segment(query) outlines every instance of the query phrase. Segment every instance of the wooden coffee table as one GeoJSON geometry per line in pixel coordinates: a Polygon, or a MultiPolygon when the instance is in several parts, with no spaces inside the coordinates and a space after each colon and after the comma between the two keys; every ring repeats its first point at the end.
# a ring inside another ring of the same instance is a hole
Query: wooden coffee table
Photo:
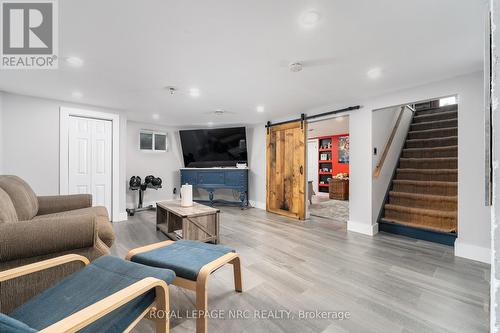
{"type": "Polygon", "coordinates": [[[220,210],[215,208],[197,203],[193,203],[192,207],[182,207],[179,200],[157,202],[157,213],[156,228],[164,233],[168,237],[173,240],[185,239],[190,240],[195,240],[203,242],[211,242],[217,244],[219,243],[219,218],[220,210]]]}

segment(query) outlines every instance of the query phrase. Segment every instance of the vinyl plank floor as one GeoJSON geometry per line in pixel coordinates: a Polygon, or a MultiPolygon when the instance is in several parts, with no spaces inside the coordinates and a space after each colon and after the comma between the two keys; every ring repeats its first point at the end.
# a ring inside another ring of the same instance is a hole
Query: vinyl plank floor
{"type": "MultiPolygon", "coordinates": [[[[224,319],[209,319],[209,332],[404,332],[488,332],[489,312],[489,265],[454,257],[452,248],[438,244],[382,233],[373,237],[347,232],[345,222],[314,217],[304,223],[256,209],[241,210],[235,207],[221,207],[221,243],[234,248],[242,255],[244,293],[234,293],[232,286],[233,281],[231,267],[225,267],[215,272],[209,280],[209,310],[222,310],[224,319]],[[301,318],[302,311],[348,311],[351,318],[342,320],[331,318],[301,318]],[[230,311],[240,310],[248,318],[231,318],[230,311]],[[282,317],[264,315],[277,312],[283,313],[282,317]]],[[[132,248],[164,240],[165,236],[155,229],[155,211],[140,212],[127,221],[113,224],[118,239],[112,249],[112,254],[122,257],[132,248]]],[[[186,313],[194,309],[194,296],[192,292],[171,285],[170,297],[171,308],[180,317],[171,319],[171,333],[195,332],[195,320],[186,317],[186,313]]],[[[144,319],[132,332],[139,333],[153,332],[153,325],[144,319]]]]}

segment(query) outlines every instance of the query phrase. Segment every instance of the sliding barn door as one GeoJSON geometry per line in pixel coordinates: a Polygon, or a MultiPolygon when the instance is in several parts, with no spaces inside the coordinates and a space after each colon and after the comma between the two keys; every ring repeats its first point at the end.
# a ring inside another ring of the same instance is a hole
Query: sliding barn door
{"type": "Polygon", "coordinates": [[[291,123],[269,127],[267,135],[267,172],[266,201],[267,211],[299,219],[305,219],[305,192],[306,176],[305,172],[306,154],[306,123],[300,121],[291,123]]]}

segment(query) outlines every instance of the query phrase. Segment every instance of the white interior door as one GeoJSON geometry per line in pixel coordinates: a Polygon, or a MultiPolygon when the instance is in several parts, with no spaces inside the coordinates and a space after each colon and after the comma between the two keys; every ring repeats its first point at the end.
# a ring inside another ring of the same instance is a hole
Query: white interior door
{"type": "Polygon", "coordinates": [[[92,194],[94,206],[105,206],[111,214],[112,198],[112,121],[70,116],[69,118],[68,167],[68,186],[69,194],[92,194]]]}

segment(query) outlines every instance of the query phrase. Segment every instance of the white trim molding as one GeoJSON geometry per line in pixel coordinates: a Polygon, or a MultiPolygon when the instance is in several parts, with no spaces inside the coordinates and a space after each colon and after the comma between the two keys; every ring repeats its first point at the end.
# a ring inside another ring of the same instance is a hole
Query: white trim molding
{"type": "Polygon", "coordinates": [[[454,245],[454,252],[455,256],[469,259],[474,260],[488,264],[492,263],[491,262],[491,252],[490,248],[482,247],[465,243],[458,238],[457,238],[454,245]]]}
{"type": "Polygon", "coordinates": [[[60,195],[69,194],[69,188],[68,180],[69,144],[68,140],[69,132],[69,116],[75,116],[95,119],[108,120],[112,122],[112,210],[110,216],[112,221],[119,221],[126,220],[120,212],[120,180],[119,164],[120,158],[119,154],[120,140],[120,115],[113,113],[108,113],[83,109],[64,107],[60,107],[60,168],[59,177],[60,181],[59,188],[60,195]]]}
{"type": "Polygon", "coordinates": [[[369,223],[363,223],[350,220],[347,223],[347,230],[353,232],[359,233],[367,235],[372,236],[376,235],[379,231],[379,228],[378,223],[373,224],[369,223]]]}

